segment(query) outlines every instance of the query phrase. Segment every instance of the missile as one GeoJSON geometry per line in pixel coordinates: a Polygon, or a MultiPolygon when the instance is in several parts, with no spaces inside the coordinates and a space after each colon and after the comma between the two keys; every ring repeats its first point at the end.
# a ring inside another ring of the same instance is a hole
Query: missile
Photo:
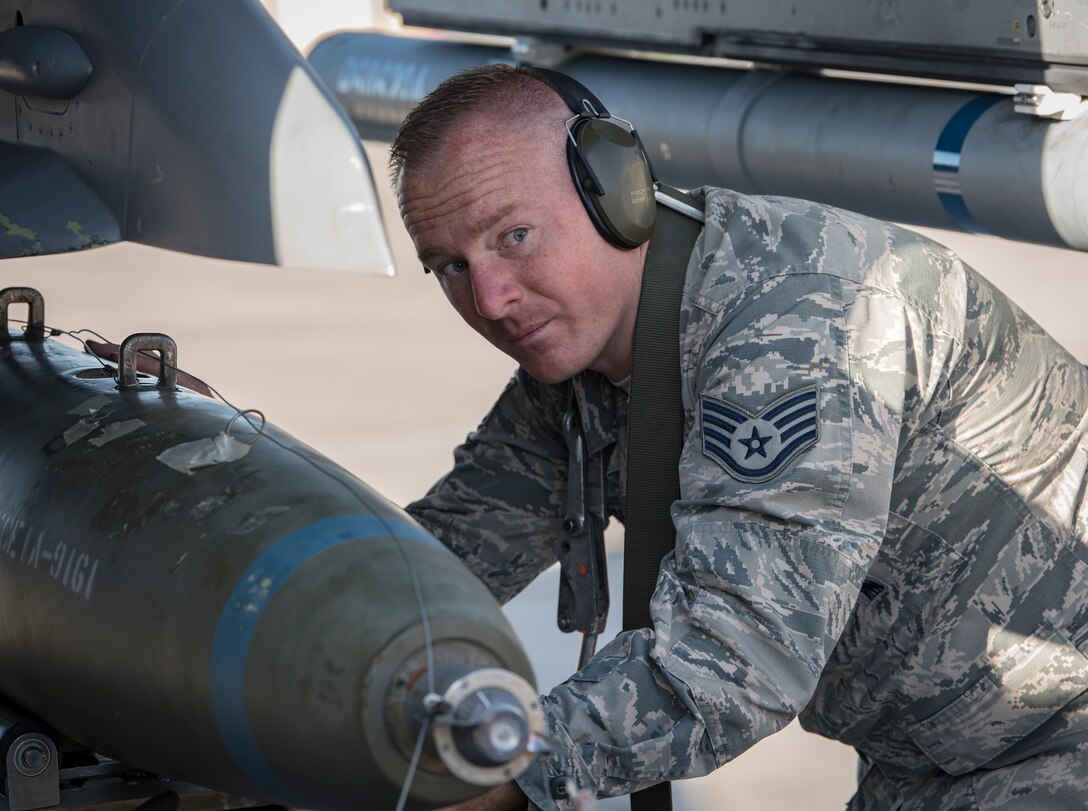
{"type": "Polygon", "coordinates": [[[469,798],[484,786],[510,779],[529,763],[542,720],[528,660],[494,598],[451,553],[398,508],[327,459],[262,418],[176,387],[176,348],[166,335],[133,335],[122,344],[118,369],[46,335],[43,298],[28,287],[0,291],[0,596],[0,696],[74,741],[141,769],[258,800],[313,809],[394,808],[406,783],[408,808],[428,808],[469,798]],[[8,308],[19,302],[29,305],[28,327],[21,334],[8,331],[8,308]],[[158,352],[162,370],[156,379],[136,370],[139,353],[158,352]]]}
{"type": "MultiPolygon", "coordinates": [[[[1061,120],[1028,113],[1048,99],[959,88],[908,85],[581,53],[547,65],[571,74],[606,102],[611,112],[635,123],[658,176],[679,188],[718,184],[744,193],[780,195],[810,199],[906,224],[991,234],[1009,239],[1088,250],[1088,185],[1079,181],[1088,162],[1088,114],[1061,120]]],[[[309,58],[366,138],[391,139],[408,111],[443,79],[472,65],[516,61],[510,48],[370,33],[337,33],[316,44],[309,58]]]]}

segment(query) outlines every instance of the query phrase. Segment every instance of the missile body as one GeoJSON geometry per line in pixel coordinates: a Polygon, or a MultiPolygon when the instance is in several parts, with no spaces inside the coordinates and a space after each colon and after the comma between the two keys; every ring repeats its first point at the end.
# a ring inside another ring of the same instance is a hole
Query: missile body
{"type": "MultiPolygon", "coordinates": [[[[144,378],[123,390],[94,358],[51,339],[34,340],[33,329],[0,345],[0,592],[5,603],[0,615],[0,694],[84,745],[150,771],[263,800],[318,809],[394,808],[416,740],[418,697],[432,691],[437,670],[502,668],[532,680],[530,666],[495,600],[456,558],[397,508],[321,455],[271,426],[257,432],[230,407],[144,378]],[[183,472],[188,462],[219,459],[218,463],[183,472]]],[[[434,753],[424,756],[411,788],[409,807],[428,807],[466,798],[480,790],[453,776],[434,753]]]]}
{"type": "MultiPolygon", "coordinates": [[[[1088,112],[1068,120],[1053,120],[1016,111],[1023,105],[1010,95],[973,90],[872,82],[823,76],[674,63],[576,52],[551,67],[567,72],[595,92],[612,113],[635,123],[658,176],[668,184],[688,188],[711,184],[746,193],[780,195],[810,199],[902,223],[996,235],[1005,238],[1088,250],[1088,184],[1079,181],[1088,166],[1088,112]]],[[[373,33],[337,33],[320,42],[309,55],[312,64],[336,94],[364,138],[390,140],[414,103],[454,72],[479,64],[516,61],[511,49],[373,33]]]]}

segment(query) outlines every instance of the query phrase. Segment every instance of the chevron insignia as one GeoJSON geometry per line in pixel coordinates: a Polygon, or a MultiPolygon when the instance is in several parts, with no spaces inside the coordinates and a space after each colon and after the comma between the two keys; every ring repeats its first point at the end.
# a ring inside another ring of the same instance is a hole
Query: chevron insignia
{"type": "Polygon", "coordinates": [[[736,480],[754,483],[765,482],[776,476],[799,454],[816,443],[819,437],[818,387],[811,385],[780,397],[755,415],[734,404],[705,395],[701,397],[701,421],[704,454],[719,464],[736,480]]]}

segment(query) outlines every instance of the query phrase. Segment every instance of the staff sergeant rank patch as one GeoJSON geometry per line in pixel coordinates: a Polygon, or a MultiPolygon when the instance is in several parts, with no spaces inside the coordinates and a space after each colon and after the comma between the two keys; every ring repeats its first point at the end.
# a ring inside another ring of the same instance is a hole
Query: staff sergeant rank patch
{"type": "Polygon", "coordinates": [[[701,424],[704,454],[718,463],[734,478],[743,482],[758,483],[770,480],[783,470],[796,456],[816,443],[819,437],[818,389],[815,384],[780,397],[754,415],[737,405],[705,395],[701,396],[701,424]]]}

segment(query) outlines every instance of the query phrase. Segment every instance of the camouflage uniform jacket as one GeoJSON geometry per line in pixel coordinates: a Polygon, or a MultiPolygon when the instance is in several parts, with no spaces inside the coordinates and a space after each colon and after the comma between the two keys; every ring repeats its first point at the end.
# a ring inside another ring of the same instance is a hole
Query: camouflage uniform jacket
{"type": "MultiPolygon", "coordinates": [[[[534,765],[518,782],[541,808],[565,807],[548,795],[550,782],[563,774],[600,795],[625,794],[650,783],[710,772],[799,715],[805,728],[853,745],[888,774],[957,775],[1014,762],[1088,726],[1068,705],[1088,688],[1088,549],[1084,541],[1088,372],[1033,321],[946,249],[900,227],[813,203],[705,189],[707,221],[688,266],[679,340],[687,434],[680,462],[681,497],[673,506],[676,548],[664,561],[651,607],[654,628],[619,634],[581,671],[544,698],[558,752],[534,765]]],[[[566,479],[566,451],[560,421],[571,397],[578,401],[591,450],[605,467],[608,510],[623,520],[626,395],[597,374],[585,373],[564,384],[546,387],[519,372],[476,432],[457,450],[454,470],[409,510],[455,551],[505,601],[554,561],[566,479]]]]}

